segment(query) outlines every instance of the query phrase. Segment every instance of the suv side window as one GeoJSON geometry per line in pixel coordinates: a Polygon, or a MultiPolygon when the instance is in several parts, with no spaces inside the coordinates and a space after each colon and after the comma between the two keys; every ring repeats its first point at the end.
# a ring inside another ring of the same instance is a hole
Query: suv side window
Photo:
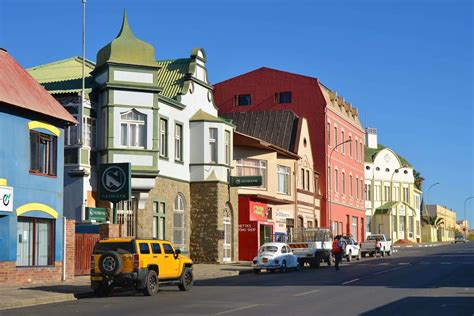
{"type": "Polygon", "coordinates": [[[140,243],[139,245],[141,255],[142,254],[150,254],[150,251],[148,243],[140,243]]]}
{"type": "Polygon", "coordinates": [[[155,254],[160,254],[162,253],[160,245],[157,243],[152,243],[151,245],[152,249],[152,253],[155,254]]]}
{"type": "Polygon", "coordinates": [[[163,243],[163,247],[165,254],[174,254],[174,251],[171,245],[169,244],[163,243]]]}

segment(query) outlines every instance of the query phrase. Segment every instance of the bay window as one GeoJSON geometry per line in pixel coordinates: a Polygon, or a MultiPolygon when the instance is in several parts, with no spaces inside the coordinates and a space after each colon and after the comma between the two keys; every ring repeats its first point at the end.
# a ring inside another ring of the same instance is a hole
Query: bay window
{"type": "Polygon", "coordinates": [[[131,111],[121,114],[121,146],[144,148],[146,143],[146,115],[142,114],[135,110],[131,110],[131,111]]]}

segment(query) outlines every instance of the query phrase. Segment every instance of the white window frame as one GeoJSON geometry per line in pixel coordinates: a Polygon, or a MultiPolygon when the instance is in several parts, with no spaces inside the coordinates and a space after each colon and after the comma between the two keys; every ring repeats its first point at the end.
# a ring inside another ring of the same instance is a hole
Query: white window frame
{"type": "Polygon", "coordinates": [[[230,165],[231,161],[231,132],[227,130],[225,130],[224,145],[225,143],[225,163],[226,165],[230,165]]]}
{"type": "Polygon", "coordinates": [[[218,128],[210,127],[209,130],[209,157],[210,163],[214,163],[217,164],[218,162],[218,128]]]}
{"type": "Polygon", "coordinates": [[[185,200],[182,194],[178,193],[173,203],[173,241],[175,248],[185,249],[186,245],[186,205],[185,200]],[[175,220],[178,216],[182,218],[182,226],[177,225],[175,220]],[[176,235],[180,235],[180,240],[175,239],[176,235]],[[181,201],[181,204],[178,202],[181,201]]]}
{"type": "Polygon", "coordinates": [[[146,118],[146,114],[140,112],[133,109],[123,113],[121,113],[120,126],[121,146],[129,148],[146,148],[147,136],[146,128],[147,130],[146,118]],[[132,118],[123,118],[126,116],[131,115],[137,114],[136,119],[132,118]],[[135,130],[135,139],[132,139],[132,128],[136,129],[135,130]],[[126,132],[126,136],[124,138],[123,128],[125,127],[126,132]],[[142,141],[142,144],[139,142],[142,141]]]}
{"type": "Polygon", "coordinates": [[[281,194],[290,195],[290,189],[291,183],[290,177],[291,171],[290,167],[279,165],[277,165],[277,177],[278,181],[277,186],[277,192],[281,194]],[[280,182],[283,181],[283,183],[280,182]]]}
{"type": "Polygon", "coordinates": [[[175,160],[182,162],[183,160],[183,142],[182,144],[183,138],[183,125],[178,123],[175,123],[175,160]]]}
{"type": "Polygon", "coordinates": [[[267,189],[267,160],[262,160],[246,158],[236,159],[236,170],[237,176],[262,176],[262,185],[258,187],[246,187],[246,189],[267,189]]]}
{"type": "Polygon", "coordinates": [[[96,144],[96,118],[95,118],[88,116],[83,116],[83,145],[87,147],[94,148],[95,148],[96,144]]]}
{"type": "Polygon", "coordinates": [[[160,157],[168,157],[168,119],[161,117],[160,116],[159,123],[159,129],[160,137],[159,141],[160,145],[160,157]]]}

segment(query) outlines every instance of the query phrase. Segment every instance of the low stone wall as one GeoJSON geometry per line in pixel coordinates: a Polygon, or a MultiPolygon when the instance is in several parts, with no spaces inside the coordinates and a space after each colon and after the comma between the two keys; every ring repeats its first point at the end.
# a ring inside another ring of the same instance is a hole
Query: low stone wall
{"type": "Polygon", "coordinates": [[[25,284],[39,284],[56,282],[60,282],[62,278],[62,261],[55,262],[54,266],[48,267],[16,267],[16,261],[0,261],[0,284],[8,285],[25,284]]]}

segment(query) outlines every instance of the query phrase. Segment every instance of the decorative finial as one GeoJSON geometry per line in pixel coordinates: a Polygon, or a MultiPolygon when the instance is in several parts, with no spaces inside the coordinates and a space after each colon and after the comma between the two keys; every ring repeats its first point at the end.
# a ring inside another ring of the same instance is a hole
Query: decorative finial
{"type": "Polygon", "coordinates": [[[117,37],[117,38],[122,36],[123,35],[130,35],[134,36],[132,31],[131,30],[129,25],[128,22],[126,9],[124,9],[123,20],[122,26],[120,31],[117,37]]]}

